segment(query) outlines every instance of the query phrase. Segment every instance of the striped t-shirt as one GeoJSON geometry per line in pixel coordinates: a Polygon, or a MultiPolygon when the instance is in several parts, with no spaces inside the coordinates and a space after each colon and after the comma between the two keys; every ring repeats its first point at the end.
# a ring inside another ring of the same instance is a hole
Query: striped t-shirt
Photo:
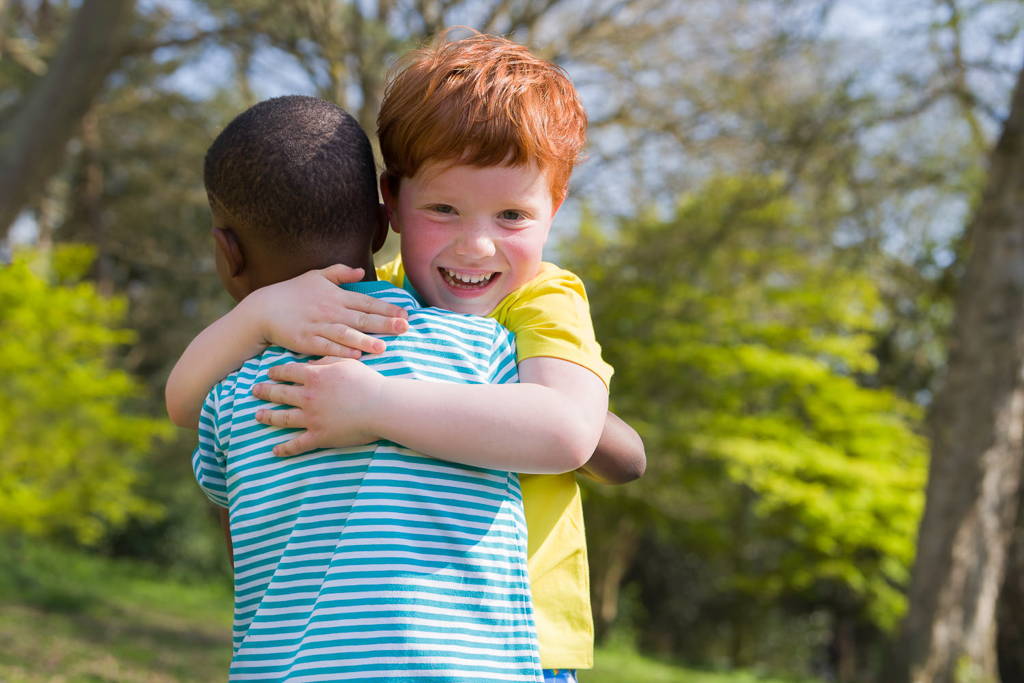
{"type": "MultiPolygon", "coordinates": [[[[267,380],[270,366],[314,359],[273,346],[219,383],[208,395],[201,414],[193,468],[201,487],[215,503],[229,508],[235,572],[235,604],[230,680],[461,682],[542,680],[526,572],[526,532],[517,474],[432,459],[390,442],[340,449],[321,449],[291,458],[276,458],[273,446],[288,439],[294,430],[261,425],[253,419],[257,409],[272,406],[251,396],[251,385],[267,380]]],[[[345,286],[408,309],[410,330],[399,337],[385,337],[387,352],[362,358],[381,374],[441,382],[500,383],[517,381],[515,352],[511,334],[492,320],[421,307],[409,293],[382,282],[365,282],[345,286]]]]}

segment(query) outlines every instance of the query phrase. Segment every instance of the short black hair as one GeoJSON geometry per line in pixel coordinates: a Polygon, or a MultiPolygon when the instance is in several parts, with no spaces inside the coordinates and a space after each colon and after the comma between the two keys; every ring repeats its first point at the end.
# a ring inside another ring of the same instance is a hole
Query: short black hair
{"type": "Polygon", "coordinates": [[[376,184],[376,168],[369,140],[357,121],[339,106],[313,96],[284,96],[262,101],[236,117],[216,138],[205,155],[204,182],[211,201],[227,212],[230,218],[253,230],[257,238],[301,251],[316,250],[341,240],[371,241],[378,225],[379,205],[376,184]]]}

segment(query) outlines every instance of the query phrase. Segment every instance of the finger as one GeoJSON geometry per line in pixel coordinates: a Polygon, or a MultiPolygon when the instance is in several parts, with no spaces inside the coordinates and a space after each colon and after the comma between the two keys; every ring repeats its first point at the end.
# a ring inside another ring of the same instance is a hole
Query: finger
{"type": "Polygon", "coordinates": [[[276,445],[273,450],[274,455],[280,457],[288,457],[298,455],[314,449],[316,446],[313,439],[308,431],[304,431],[297,436],[283,443],[276,445]]]}
{"type": "MultiPolygon", "coordinates": [[[[357,359],[361,357],[361,351],[357,348],[351,348],[343,344],[322,336],[313,337],[311,344],[311,348],[315,350],[315,355],[328,357],[347,358],[357,359]]],[[[339,325],[341,328],[346,326],[339,325]]],[[[325,333],[331,333],[325,330],[325,333]]]]}
{"type": "Polygon", "coordinates": [[[350,326],[361,332],[369,334],[401,334],[408,330],[408,321],[404,318],[400,318],[374,313],[352,310],[349,314],[348,322],[350,326]]]}
{"type": "MultiPolygon", "coordinates": [[[[369,353],[382,353],[386,348],[386,344],[381,340],[364,333],[355,328],[342,324],[325,325],[321,333],[339,349],[345,348],[350,350],[363,351],[369,353]]],[[[337,355],[343,357],[360,357],[349,354],[330,353],[325,355],[337,355]]]]}
{"type": "Polygon", "coordinates": [[[262,424],[278,427],[287,428],[305,428],[308,426],[306,422],[304,410],[296,408],[290,409],[261,409],[256,412],[256,420],[262,424]]]}
{"type": "Polygon", "coordinates": [[[253,386],[253,395],[257,398],[273,403],[294,406],[302,406],[303,387],[283,384],[262,383],[253,386]]]}
{"type": "Polygon", "coordinates": [[[333,283],[338,285],[356,282],[362,280],[365,271],[361,268],[352,268],[343,264],[336,264],[320,270],[321,275],[322,275],[333,283]]]}
{"type": "Polygon", "coordinates": [[[329,355],[309,363],[311,365],[329,365],[344,361],[349,359],[344,357],[332,356],[329,355]]]}
{"type": "Polygon", "coordinates": [[[406,309],[396,305],[387,303],[378,298],[356,292],[350,291],[346,293],[346,302],[347,306],[350,310],[379,315],[387,317],[406,319],[408,316],[406,309]]]}
{"type": "MultiPolygon", "coordinates": [[[[280,382],[292,382],[298,384],[304,384],[308,382],[313,371],[308,368],[308,364],[303,363],[292,362],[271,367],[268,372],[269,377],[274,380],[280,382]]],[[[270,384],[266,386],[279,386],[270,384]]]]}

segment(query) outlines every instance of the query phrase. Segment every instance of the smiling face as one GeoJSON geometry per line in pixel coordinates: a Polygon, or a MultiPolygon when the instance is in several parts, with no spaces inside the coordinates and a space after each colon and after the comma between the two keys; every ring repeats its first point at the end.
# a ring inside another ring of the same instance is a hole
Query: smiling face
{"type": "Polygon", "coordinates": [[[393,229],[401,235],[402,260],[406,274],[413,286],[428,304],[456,312],[483,315],[490,313],[504,297],[537,275],[552,221],[558,206],[554,204],[547,175],[534,165],[477,167],[465,165],[427,164],[412,177],[402,179],[397,197],[393,196],[383,181],[382,190],[393,229]]]}

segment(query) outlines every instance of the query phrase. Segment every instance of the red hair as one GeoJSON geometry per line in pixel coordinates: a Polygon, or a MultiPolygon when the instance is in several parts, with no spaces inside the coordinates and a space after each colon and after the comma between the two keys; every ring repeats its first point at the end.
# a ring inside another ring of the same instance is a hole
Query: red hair
{"type": "Polygon", "coordinates": [[[562,68],[533,56],[525,47],[498,36],[479,34],[450,42],[445,31],[432,45],[409,52],[390,71],[377,123],[386,176],[395,192],[402,177],[413,177],[425,163],[447,162],[479,166],[535,164],[548,173],[553,199],[558,203],[564,198],[572,169],[579,159],[585,140],[587,119],[577,92],[562,68]]]}

